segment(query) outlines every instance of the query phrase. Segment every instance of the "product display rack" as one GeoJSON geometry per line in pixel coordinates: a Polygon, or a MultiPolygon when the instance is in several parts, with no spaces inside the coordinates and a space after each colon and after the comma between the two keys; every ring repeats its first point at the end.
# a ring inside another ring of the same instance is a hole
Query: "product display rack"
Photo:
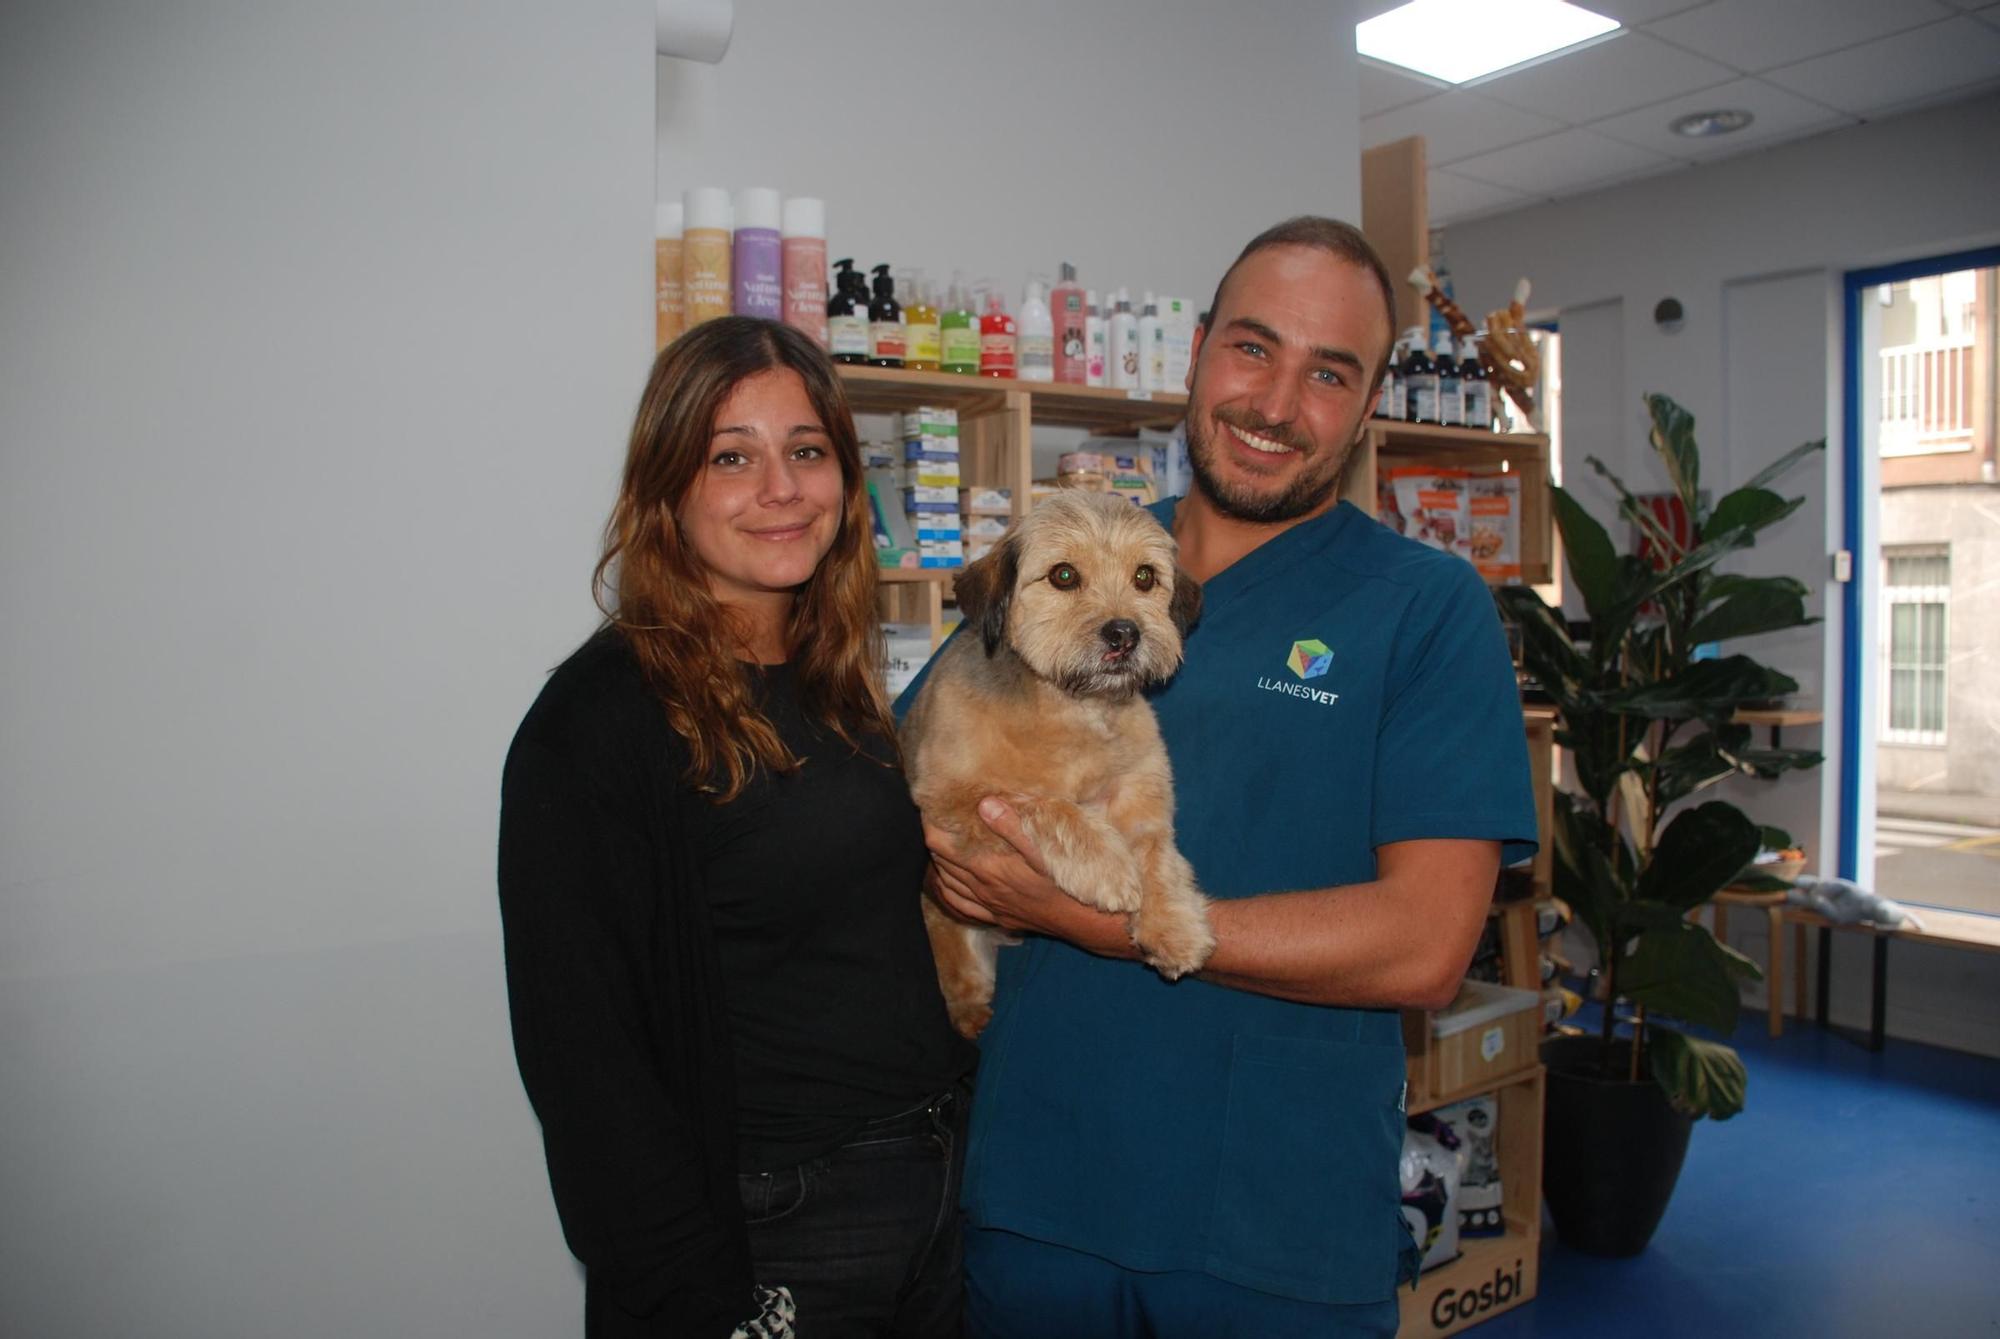
{"type": "MultiPolygon", "coordinates": [[[[1533,1298],[1537,1291],[1541,1221],[1544,1073],[1535,1045],[1519,1052],[1520,1061],[1451,1090],[1439,1091],[1434,1085],[1438,1056],[1427,1013],[1405,1011],[1404,1030],[1408,1052],[1408,1113],[1413,1115],[1490,1093],[1498,1098],[1497,1155],[1503,1186],[1503,1234],[1493,1237],[1462,1239],[1460,1257],[1421,1275],[1414,1290],[1400,1290],[1401,1335],[1446,1335],[1458,1332],[1533,1298]]],[[[1536,933],[1537,896],[1493,908],[1490,914],[1500,921],[1505,984],[1539,993],[1539,943],[1536,933]]],[[[1542,1018],[1536,1009],[1531,1034],[1539,1038],[1542,1018]]],[[[1538,782],[1538,802],[1546,790],[1538,782]]]]}
{"type": "MultiPolygon", "coordinates": [[[[838,371],[855,414],[893,414],[928,405],[952,408],[959,413],[961,472],[966,486],[1009,488],[1016,520],[1030,503],[1032,478],[1032,429],[1035,424],[1080,428],[1102,435],[1134,434],[1142,428],[1171,429],[1185,415],[1184,394],[1091,387],[846,365],[838,371]]],[[[1373,419],[1367,424],[1343,483],[1342,497],[1374,516],[1380,470],[1403,464],[1461,467],[1477,471],[1518,473],[1522,479],[1522,582],[1547,583],[1552,572],[1553,534],[1546,487],[1549,476],[1549,440],[1540,434],[1503,434],[1373,419]]],[[[883,616],[896,621],[928,624],[937,640],[954,569],[884,569],[883,616]]]]}

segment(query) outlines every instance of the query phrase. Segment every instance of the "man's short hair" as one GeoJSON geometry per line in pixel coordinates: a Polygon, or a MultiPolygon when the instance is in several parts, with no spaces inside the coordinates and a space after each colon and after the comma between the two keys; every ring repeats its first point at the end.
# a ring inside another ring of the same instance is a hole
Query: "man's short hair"
{"type": "Polygon", "coordinates": [[[1322,250],[1371,272],[1382,294],[1392,347],[1396,336],[1396,306],[1394,285],[1383,261],[1361,231],[1349,223],[1321,216],[1299,215],[1276,224],[1256,236],[1242,250],[1219,281],[1208,309],[1201,314],[1200,323],[1205,327],[1213,320],[1230,277],[1245,260],[1266,248],[1289,245],[1304,246],[1322,250]]]}

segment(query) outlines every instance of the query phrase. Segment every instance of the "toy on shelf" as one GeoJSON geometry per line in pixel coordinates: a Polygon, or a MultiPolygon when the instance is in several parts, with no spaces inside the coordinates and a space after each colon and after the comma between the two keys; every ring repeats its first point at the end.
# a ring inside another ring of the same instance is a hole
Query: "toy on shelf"
{"type": "Polygon", "coordinates": [[[1439,287],[1434,273],[1427,264],[1412,271],[1408,279],[1441,314],[1457,340],[1480,335],[1479,349],[1481,364],[1521,411],[1532,418],[1535,413],[1534,387],[1540,375],[1540,357],[1525,326],[1525,304],[1532,288],[1525,278],[1518,281],[1510,305],[1487,313],[1485,331],[1480,331],[1451,297],[1439,287]]]}

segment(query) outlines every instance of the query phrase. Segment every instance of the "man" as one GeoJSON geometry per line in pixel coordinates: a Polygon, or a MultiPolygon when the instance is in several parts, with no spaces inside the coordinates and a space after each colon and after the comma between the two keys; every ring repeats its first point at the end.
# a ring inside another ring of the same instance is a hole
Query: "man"
{"type": "Polygon", "coordinates": [[[1177,537],[1183,566],[1204,584],[1204,609],[1177,677],[1153,698],[1177,780],[1177,837],[1212,905],[1217,947],[1199,978],[1169,984],[1137,962],[1122,919],[1078,904],[1048,881],[1003,796],[985,801],[981,814],[1016,850],[972,859],[932,829],[936,895],[954,912],[1027,934],[1025,946],[1002,952],[994,1020],[985,1033],[966,1180],[968,1302],[974,1335],[1393,1335],[1396,1286],[1413,1262],[1398,1205],[1404,1062],[1397,1008],[1439,1008],[1451,1000],[1481,932],[1499,864],[1532,854],[1535,829],[1516,685],[1491,599],[1470,563],[1402,539],[1338,499],[1338,485],[1379,390],[1392,339],[1391,281],[1366,241],[1348,225],[1308,216],[1256,237],[1225,275],[1196,338],[1188,385],[1193,492],[1155,508],[1177,537]]]}

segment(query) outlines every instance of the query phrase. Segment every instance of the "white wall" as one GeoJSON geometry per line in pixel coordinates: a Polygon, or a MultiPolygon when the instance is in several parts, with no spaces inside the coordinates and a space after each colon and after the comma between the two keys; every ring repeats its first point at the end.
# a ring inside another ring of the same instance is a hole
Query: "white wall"
{"type": "Polygon", "coordinates": [[[767,186],[828,201],[829,257],[923,268],[940,283],[956,269],[1000,282],[1013,309],[1031,273],[1053,279],[1060,260],[1076,262],[1086,286],[1169,292],[1205,303],[1226,265],[1262,227],[1302,212],[1359,220],[1359,143],[1351,0],[1254,0],[1225,6],[1197,0],[1009,0],[1006,4],[967,0],[742,0],[729,55],[717,66],[661,58],[657,105],[660,198],[675,200],[688,185],[767,186]]]}
{"type": "MultiPolygon", "coordinates": [[[[1806,583],[1823,625],[1751,641],[1744,647],[1800,680],[1802,697],[1838,714],[1841,634],[1839,590],[1830,580],[1829,555],[1842,543],[1839,298],[1844,271],[1941,254],[2000,241],[2000,180],[1991,169],[1992,147],[2000,141],[2000,97],[1990,97],[1853,128],[1553,204],[1452,226],[1444,241],[1462,306],[1476,313],[1501,304],[1519,275],[1532,278],[1534,307],[1560,310],[1565,337],[1565,481],[1601,519],[1615,516],[1615,498],[1582,460],[1597,454],[1640,492],[1668,486],[1647,444],[1642,393],[1665,391],[1693,411],[1704,456],[1705,484],[1716,498],[1799,441],[1824,435],[1830,444],[1825,460],[1786,475],[1781,487],[1809,500],[1737,564],[1745,571],[1790,573],[1806,583]],[[1672,295],[1687,311],[1682,328],[1669,334],[1654,326],[1653,306],[1672,295]]],[[[2000,1019],[1990,1006],[2000,989],[2000,961],[1951,951],[1901,945],[1891,956],[1889,1031],[2000,1055],[2000,1019]]],[[[1821,872],[1831,872],[1838,839],[1838,771],[1831,761],[1817,772],[1766,786],[1731,785],[1728,797],[1803,838],[1821,872]]],[[[1832,1000],[1835,1021],[1866,1024],[1866,942],[1840,935],[1832,1000]]],[[[1733,919],[1732,939],[1762,961],[1764,928],[1733,919]]],[[[1837,750],[1835,722],[1822,731],[1794,731],[1785,741],[1837,750]]]]}
{"type": "Polygon", "coordinates": [[[650,347],[652,14],[641,0],[589,3],[127,3],[39,0],[0,14],[0,779],[0,1330],[21,1335],[225,1336],[575,1332],[581,1308],[508,1042],[492,880],[498,776],[505,744],[544,674],[593,624],[586,580],[650,347]]]}

